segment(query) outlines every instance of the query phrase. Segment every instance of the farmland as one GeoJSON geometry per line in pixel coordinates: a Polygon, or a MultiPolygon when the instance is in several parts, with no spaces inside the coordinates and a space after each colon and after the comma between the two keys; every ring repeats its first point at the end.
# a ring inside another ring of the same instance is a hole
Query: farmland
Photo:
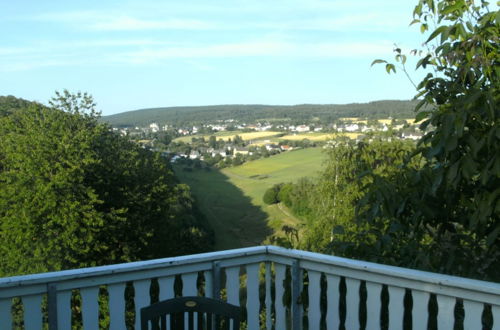
{"type": "Polygon", "coordinates": [[[253,132],[229,131],[218,132],[210,135],[195,135],[179,137],[173,141],[178,142],[190,143],[192,140],[192,138],[203,138],[207,141],[211,135],[216,137],[217,140],[221,140],[228,141],[229,139],[233,139],[236,135],[240,136],[243,140],[248,141],[252,140],[263,139],[273,137],[282,133],[274,131],[253,132]]]}
{"type": "Polygon", "coordinates": [[[295,141],[300,140],[307,139],[311,141],[324,141],[331,140],[339,136],[346,136],[350,138],[351,139],[355,139],[361,134],[359,133],[332,133],[328,134],[322,133],[304,133],[300,134],[292,134],[283,136],[278,139],[281,140],[290,140],[295,141]]]}
{"type": "Polygon", "coordinates": [[[221,170],[212,169],[208,171],[204,170],[184,171],[179,166],[175,167],[176,172],[181,181],[189,185],[199,204],[201,210],[206,216],[216,235],[216,249],[224,249],[255,245],[262,243],[267,237],[278,231],[285,224],[294,225],[299,221],[289,214],[283,206],[273,205],[265,205],[262,201],[262,197],[266,189],[278,183],[295,181],[301,177],[315,177],[321,169],[325,156],[320,148],[309,148],[290,152],[246,163],[240,166],[228,168],[221,170]]]}

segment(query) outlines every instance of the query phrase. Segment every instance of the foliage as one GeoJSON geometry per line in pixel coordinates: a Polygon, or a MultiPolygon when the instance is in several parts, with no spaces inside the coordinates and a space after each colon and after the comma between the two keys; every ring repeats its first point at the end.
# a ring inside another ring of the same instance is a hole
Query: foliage
{"type": "MultiPolygon", "coordinates": [[[[414,157],[422,157],[426,160],[421,168],[407,167],[390,181],[373,174],[374,182],[361,206],[360,218],[373,228],[379,244],[372,246],[375,260],[485,279],[499,280],[498,267],[500,260],[500,101],[499,61],[500,11],[491,11],[486,1],[475,2],[462,0],[450,1],[420,0],[414,11],[414,24],[420,24],[422,32],[434,27],[426,42],[428,50],[418,62],[417,67],[434,69],[417,85],[421,99],[420,105],[433,105],[434,111],[420,111],[417,115],[417,120],[423,120],[421,128],[432,128],[420,141],[414,157]]],[[[396,59],[404,64],[405,60],[400,49],[396,49],[396,59]]]]}
{"type": "Polygon", "coordinates": [[[40,272],[129,261],[182,254],[210,249],[210,236],[199,222],[188,187],[177,182],[166,160],[112,133],[107,125],[98,123],[92,98],[86,94],[75,95],[64,92],[52,100],[52,108],[33,106],[0,119],[0,236],[1,243],[0,276],[25,273],[40,272]]]}
{"type": "Polygon", "coordinates": [[[8,115],[20,109],[23,109],[35,104],[37,103],[29,101],[19,98],[17,98],[11,95],[7,96],[0,96],[0,117],[8,115]]]}
{"type": "Polygon", "coordinates": [[[364,186],[369,185],[372,181],[369,176],[359,177],[364,173],[371,171],[382,177],[390,177],[398,172],[405,159],[414,149],[414,144],[408,141],[387,139],[380,137],[372,141],[362,141],[357,143],[347,140],[340,140],[328,150],[328,159],[316,185],[312,187],[308,193],[301,193],[302,196],[309,196],[308,205],[309,213],[306,218],[306,228],[302,242],[303,248],[320,252],[333,252],[339,255],[352,256],[351,247],[359,245],[357,241],[360,232],[366,231],[366,226],[354,222],[356,204],[362,199],[364,186]]]}
{"type": "Polygon", "coordinates": [[[263,198],[263,202],[268,205],[277,203],[279,202],[278,195],[280,191],[281,187],[281,184],[277,184],[270,188],[265,191],[263,198]]]}

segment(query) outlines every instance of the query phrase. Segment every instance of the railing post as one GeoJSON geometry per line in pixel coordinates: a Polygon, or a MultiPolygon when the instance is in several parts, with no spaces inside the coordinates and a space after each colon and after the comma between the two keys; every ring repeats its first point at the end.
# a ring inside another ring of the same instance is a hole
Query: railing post
{"type": "Polygon", "coordinates": [[[57,330],[58,328],[57,305],[57,285],[54,283],[48,283],[47,286],[47,296],[48,320],[48,324],[49,330],[57,330]]]}
{"type": "Polygon", "coordinates": [[[302,323],[301,315],[302,315],[301,311],[302,305],[301,307],[302,302],[300,301],[301,287],[302,278],[301,273],[299,262],[298,260],[295,260],[292,265],[292,300],[291,304],[292,324],[292,330],[300,330],[302,323]]]}
{"type": "Polygon", "coordinates": [[[212,288],[213,292],[212,293],[212,297],[215,299],[220,299],[220,295],[221,277],[221,271],[220,267],[219,262],[213,262],[212,265],[212,275],[213,273],[212,279],[213,283],[212,284],[212,288]]]}

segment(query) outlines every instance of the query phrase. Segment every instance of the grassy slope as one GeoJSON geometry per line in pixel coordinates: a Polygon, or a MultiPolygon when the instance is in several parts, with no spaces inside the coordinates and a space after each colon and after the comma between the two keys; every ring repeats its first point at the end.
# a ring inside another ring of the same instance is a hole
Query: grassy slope
{"type": "Polygon", "coordinates": [[[266,189],[277,183],[295,181],[301,177],[308,176],[315,176],[321,169],[323,163],[324,155],[320,148],[311,148],[281,154],[276,156],[247,163],[237,167],[219,170],[186,172],[177,167],[176,171],[181,180],[190,186],[200,205],[201,210],[205,214],[216,233],[216,249],[225,249],[257,245],[261,244],[268,236],[279,230],[283,224],[296,224],[297,220],[292,216],[288,215],[286,209],[282,209],[277,205],[267,206],[262,201],[262,197],[266,189]]]}

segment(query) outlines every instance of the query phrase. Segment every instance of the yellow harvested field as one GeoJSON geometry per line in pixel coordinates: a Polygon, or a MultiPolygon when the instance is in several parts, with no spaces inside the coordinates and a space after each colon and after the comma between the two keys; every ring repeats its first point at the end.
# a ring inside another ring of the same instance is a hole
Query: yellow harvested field
{"type": "MultiPolygon", "coordinates": [[[[227,141],[230,139],[232,140],[237,135],[241,137],[244,141],[262,139],[272,137],[281,133],[274,131],[252,132],[244,132],[246,133],[236,131],[234,132],[230,132],[224,131],[226,132],[220,132],[212,135],[218,140],[222,140],[227,141]]],[[[191,142],[192,138],[203,138],[207,141],[211,135],[192,135],[190,136],[185,136],[177,138],[173,141],[179,142],[181,141],[187,143],[191,142]]]]}
{"type": "Polygon", "coordinates": [[[358,117],[342,117],[340,118],[339,119],[339,120],[346,121],[358,122],[361,119],[358,117]]]}
{"type": "Polygon", "coordinates": [[[293,141],[307,139],[313,141],[323,141],[328,140],[334,138],[334,134],[309,134],[305,133],[307,134],[295,134],[287,135],[280,137],[280,140],[291,140],[293,141]]]}
{"type": "Polygon", "coordinates": [[[392,121],[392,119],[378,119],[377,121],[382,124],[390,125],[392,121]]]}
{"type": "Polygon", "coordinates": [[[347,133],[339,134],[309,133],[311,134],[305,133],[307,134],[302,134],[286,135],[278,139],[283,140],[291,140],[293,141],[307,139],[311,141],[323,141],[330,140],[334,139],[339,136],[346,136],[350,138],[351,139],[355,139],[360,135],[362,134],[358,133],[347,133]]]}
{"type": "MultiPolygon", "coordinates": [[[[237,134],[238,135],[244,140],[253,140],[266,138],[278,135],[281,132],[271,131],[265,131],[261,132],[250,132],[237,134]]],[[[229,137],[224,137],[224,139],[228,138],[229,137]]],[[[233,138],[236,134],[231,137],[233,138]]]]}

